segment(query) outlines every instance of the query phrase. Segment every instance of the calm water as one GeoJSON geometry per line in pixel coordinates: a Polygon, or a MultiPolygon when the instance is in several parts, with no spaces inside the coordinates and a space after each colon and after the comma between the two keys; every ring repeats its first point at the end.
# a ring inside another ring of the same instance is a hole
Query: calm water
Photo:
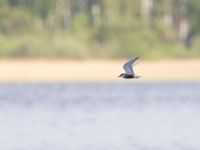
{"type": "Polygon", "coordinates": [[[188,83],[182,83],[178,82],[172,83],[137,83],[132,82],[128,83],[74,83],[52,84],[0,84],[0,149],[5,150],[200,150],[200,82],[188,83]]]}

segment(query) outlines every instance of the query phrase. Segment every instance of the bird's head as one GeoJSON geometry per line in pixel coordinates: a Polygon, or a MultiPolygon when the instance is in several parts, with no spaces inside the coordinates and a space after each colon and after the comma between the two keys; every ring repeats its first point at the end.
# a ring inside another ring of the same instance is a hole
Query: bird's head
{"type": "Polygon", "coordinates": [[[123,77],[124,75],[124,73],[123,73],[118,76],[119,77],[123,77]]]}

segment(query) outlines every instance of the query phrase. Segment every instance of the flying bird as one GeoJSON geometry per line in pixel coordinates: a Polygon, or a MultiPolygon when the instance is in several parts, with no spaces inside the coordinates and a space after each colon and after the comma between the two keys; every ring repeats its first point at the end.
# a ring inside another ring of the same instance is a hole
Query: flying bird
{"type": "Polygon", "coordinates": [[[121,77],[125,79],[140,78],[141,76],[136,75],[133,70],[133,66],[137,65],[136,64],[135,62],[140,58],[138,57],[135,58],[130,60],[123,65],[123,68],[125,71],[126,72],[121,74],[117,77],[121,77]]]}

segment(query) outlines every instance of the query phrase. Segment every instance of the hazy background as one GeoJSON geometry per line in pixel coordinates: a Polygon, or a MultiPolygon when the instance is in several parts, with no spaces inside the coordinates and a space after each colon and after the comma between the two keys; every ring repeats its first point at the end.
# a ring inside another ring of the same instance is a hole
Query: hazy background
{"type": "Polygon", "coordinates": [[[200,58],[200,3],[196,0],[0,0],[0,150],[7,150],[200,150],[200,145],[200,58]],[[122,65],[129,59],[140,55],[139,64],[134,67],[137,76],[141,74],[142,78],[134,80],[125,80],[116,77],[123,71],[122,65]]]}
{"type": "Polygon", "coordinates": [[[3,58],[76,58],[126,58],[137,55],[147,58],[187,58],[200,56],[200,4],[195,0],[0,0],[0,57],[3,58]]]}

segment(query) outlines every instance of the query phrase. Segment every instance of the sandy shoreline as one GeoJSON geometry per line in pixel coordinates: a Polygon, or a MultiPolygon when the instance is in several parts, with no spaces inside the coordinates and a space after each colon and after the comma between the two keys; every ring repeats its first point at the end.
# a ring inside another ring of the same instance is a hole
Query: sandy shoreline
{"type": "MultiPolygon", "coordinates": [[[[117,78],[117,75],[123,72],[122,67],[123,63],[127,60],[65,60],[0,60],[0,82],[49,82],[88,81],[122,81],[122,79],[117,78]]],[[[144,76],[138,81],[172,81],[170,80],[183,81],[200,80],[200,58],[195,60],[172,60],[152,61],[140,60],[138,65],[135,68],[135,72],[139,75],[144,76]]]]}

